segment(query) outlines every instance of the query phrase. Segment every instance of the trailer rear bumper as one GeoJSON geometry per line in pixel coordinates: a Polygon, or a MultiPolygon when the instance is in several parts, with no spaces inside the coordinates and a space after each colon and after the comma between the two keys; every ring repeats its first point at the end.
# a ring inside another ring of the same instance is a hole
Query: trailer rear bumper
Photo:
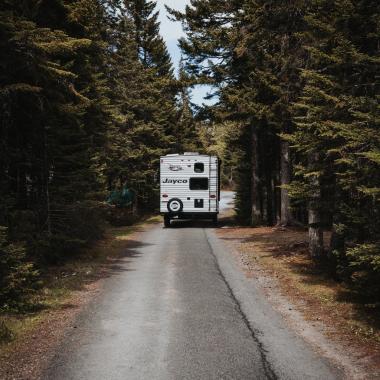
{"type": "Polygon", "coordinates": [[[181,212],[177,213],[165,212],[161,212],[161,215],[168,217],[172,219],[212,219],[220,213],[218,212],[181,212]]]}
{"type": "Polygon", "coordinates": [[[218,224],[218,213],[220,212],[183,212],[171,213],[167,212],[165,213],[160,213],[163,215],[164,221],[164,225],[166,228],[170,228],[172,219],[173,220],[206,220],[204,219],[211,220],[215,226],[219,225],[218,224]]]}

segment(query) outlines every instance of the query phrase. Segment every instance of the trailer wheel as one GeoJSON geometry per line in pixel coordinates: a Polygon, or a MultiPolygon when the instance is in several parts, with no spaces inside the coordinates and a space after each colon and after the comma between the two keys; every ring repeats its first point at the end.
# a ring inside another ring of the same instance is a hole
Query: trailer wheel
{"type": "Polygon", "coordinates": [[[173,198],[168,202],[167,207],[169,211],[169,212],[176,213],[181,212],[183,208],[183,204],[181,200],[177,198],[173,198]]]}
{"type": "Polygon", "coordinates": [[[164,224],[165,228],[169,228],[171,225],[170,219],[169,215],[164,215],[164,224]]]}

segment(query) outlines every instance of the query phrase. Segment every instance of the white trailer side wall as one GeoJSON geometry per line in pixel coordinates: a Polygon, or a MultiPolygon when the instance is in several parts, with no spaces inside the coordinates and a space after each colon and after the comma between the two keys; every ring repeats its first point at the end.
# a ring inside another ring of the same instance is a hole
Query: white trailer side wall
{"type": "Polygon", "coordinates": [[[163,213],[168,212],[167,205],[168,201],[173,198],[177,198],[181,200],[183,204],[183,208],[182,212],[201,213],[213,213],[218,212],[218,158],[214,156],[198,155],[191,156],[187,155],[175,155],[171,156],[162,156],[160,162],[160,211],[163,213]],[[195,177],[204,178],[208,178],[209,186],[208,190],[190,190],[190,179],[195,177]],[[194,167],[195,163],[203,163],[204,167],[204,173],[199,173],[195,172],[194,167]],[[204,204],[204,208],[195,208],[194,199],[203,199],[204,204]]]}

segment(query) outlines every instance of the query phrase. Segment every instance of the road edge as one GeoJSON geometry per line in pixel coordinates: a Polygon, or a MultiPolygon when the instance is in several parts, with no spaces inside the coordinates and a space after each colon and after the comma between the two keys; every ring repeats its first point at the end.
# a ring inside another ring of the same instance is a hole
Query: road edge
{"type": "Polygon", "coordinates": [[[258,338],[275,373],[278,378],[305,379],[319,378],[324,380],[330,378],[338,379],[347,377],[347,368],[334,360],[326,351],[314,345],[290,324],[285,319],[281,312],[267,299],[258,282],[253,278],[247,278],[239,265],[236,254],[232,248],[223,243],[213,230],[206,229],[205,233],[220,271],[227,282],[245,317],[258,338]],[[310,362],[310,367],[301,373],[296,369],[300,362],[310,362]],[[312,376],[312,373],[324,373],[320,376],[312,376]],[[289,347],[289,342],[295,342],[295,346],[289,347]],[[290,367],[293,372],[287,373],[290,367]],[[313,367],[311,363],[319,363],[313,367]]]}

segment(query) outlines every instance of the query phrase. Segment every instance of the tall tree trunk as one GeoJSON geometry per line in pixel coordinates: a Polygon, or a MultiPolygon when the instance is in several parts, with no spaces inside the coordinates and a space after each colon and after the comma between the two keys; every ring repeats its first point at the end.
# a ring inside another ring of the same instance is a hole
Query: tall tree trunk
{"type": "Polygon", "coordinates": [[[345,255],[345,233],[342,227],[343,225],[341,213],[339,211],[339,201],[343,195],[338,192],[336,181],[336,177],[334,175],[331,182],[334,187],[334,191],[330,194],[331,200],[332,225],[330,242],[329,249],[327,253],[327,257],[329,262],[329,267],[333,275],[336,276],[337,269],[337,265],[338,261],[342,260],[345,255]]]}
{"type": "Polygon", "coordinates": [[[52,235],[51,213],[51,204],[49,186],[50,175],[50,170],[48,162],[48,149],[47,132],[45,126],[44,128],[44,171],[45,183],[46,209],[46,217],[47,215],[46,223],[48,236],[52,235]]]}
{"type": "MultiPolygon", "coordinates": [[[[290,160],[289,143],[282,140],[281,143],[281,186],[286,186],[290,184],[291,174],[290,160]]],[[[293,221],[293,216],[290,207],[290,200],[288,192],[286,188],[281,187],[281,207],[280,226],[286,226],[291,225],[293,221]]]]}
{"type": "Polygon", "coordinates": [[[280,179],[280,161],[279,159],[277,163],[276,161],[276,170],[274,174],[273,180],[274,186],[274,198],[275,202],[274,203],[275,221],[278,226],[280,224],[281,214],[281,200],[280,179]]]}
{"type": "Polygon", "coordinates": [[[317,259],[321,258],[324,254],[323,245],[323,233],[322,229],[320,225],[321,224],[320,213],[317,207],[309,205],[308,217],[309,229],[309,250],[312,257],[313,258],[317,259]]]}
{"type": "Polygon", "coordinates": [[[267,165],[265,174],[266,178],[266,208],[267,220],[267,224],[271,226],[274,224],[274,215],[273,210],[274,202],[273,185],[272,172],[268,166],[267,165]]]}
{"type": "Polygon", "coordinates": [[[259,170],[258,143],[257,132],[256,128],[253,124],[251,127],[251,147],[252,151],[251,172],[251,193],[252,191],[251,198],[251,225],[257,225],[261,223],[260,204],[259,181],[259,170]]]}
{"type": "MultiPolygon", "coordinates": [[[[313,259],[319,259],[324,256],[323,239],[323,232],[321,222],[321,211],[320,213],[321,194],[320,181],[318,175],[311,175],[310,178],[310,184],[312,191],[311,197],[309,201],[308,208],[308,214],[309,248],[310,254],[313,259]]],[[[309,167],[311,171],[315,170],[315,167],[319,160],[319,153],[311,153],[309,156],[309,167]]]]}

